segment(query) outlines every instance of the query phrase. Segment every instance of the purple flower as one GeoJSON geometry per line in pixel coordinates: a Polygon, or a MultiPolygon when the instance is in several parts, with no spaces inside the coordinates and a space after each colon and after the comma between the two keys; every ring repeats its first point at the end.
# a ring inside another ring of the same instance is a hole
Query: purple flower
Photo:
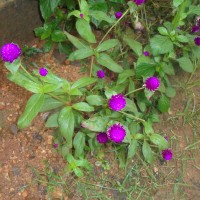
{"type": "Polygon", "coordinates": [[[98,70],[97,73],[97,77],[101,79],[103,79],[105,76],[105,74],[103,70],[98,70]]]}
{"type": "Polygon", "coordinates": [[[48,70],[45,68],[40,68],[39,72],[41,76],[46,76],[48,74],[48,70]]]}
{"type": "Polygon", "coordinates": [[[169,149],[164,150],[162,151],[162,155],[165,160],[171,160],[173,156],[172,151],[169,149]]]}
{"type": "Polygon", "coordinates": [[[106,143],[108,141],[108,137],[106,133],[104,132],[100,133],[96,136],[97,141],[102,144],[106,143]]]}
{"type": "Polygon", "coordinates": [[[195,44],[198,46],[200,46],[200,37],[196,37],[194,40],[195,44]]]}
{"type": "Polygon", "coordinates": [[[195,33],[199,31],[200,29],[200,27],[198,26],[193,26],[191,30],[192,33],[195,33]]]}
{"type": "Polygon", "coordinates": [[[117,142],[115,143],[119,143],[123,141],[126,135],[126,132],[123,126],[118,123],[119,124],[115,124],[110,127],[109,128],[107,131],[108,138],[112,141],[117,142]]]}
{"type": "Polygon", "coordinates": [[[55,142],[53,145],[54,148],[57,148],[58,146],[57,142],[56,144],[55,142]]]}
{"type": "Polygon", "coordinates": [[[150,53],[147,51],[146,51],[142,53],[144,54],[142,55],[146,56],[150,56],[150,53]]]}
{"type": "Polygon", "coordinates": [[[16,44],[12,43],[7,44],[3,45],[3,46],[0,51],[0,54],[2,58],[5,62],[9,62],[11,63],[21,55],[21,51],[20,47],[16,44]]]}
{"type": "Polygon", "coordinates": [[[122,14],[123,16],[122,12],[117,12],[116,11],[115,16],[117,19],[121,18],[122,14]]]}
{"type": "Polygon", "coordinates": [[[148,78],[147,78],[144,85],[148,90],[153,91],[157,90],[159,88],[160,84],[160,83],[159,79],[153,76],[148,78]]]}
{"type": "Polygon", "coordinates": [[[81,13],[80,16],[80,18],[83,18],[84,16],[85,15],[81,13]]]}
{"type": "Polygon", "coordinates": [[[113,96],[109,99],[109,106],[112,110],[117,111],[119,111],[123,109],[126,105],[126,100],[124,96],[125,95],[119,94],[115,95],[111,95],[113,96]]]}
{"type": "Polygon", "coordinates": [[[146,0],[132,0],[136,3],[134,4],[140,5],[146,2],[144,1],[146,0]]]}

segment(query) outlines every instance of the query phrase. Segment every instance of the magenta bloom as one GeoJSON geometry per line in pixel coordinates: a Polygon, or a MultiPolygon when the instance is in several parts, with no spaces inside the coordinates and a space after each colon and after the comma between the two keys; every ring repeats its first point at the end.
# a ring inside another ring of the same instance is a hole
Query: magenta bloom
{"type": "Polygon", "coordinates": [[[54,143],[53,146],[54,148],[58,148],[58,144],[56,143],[54,143]]]}
{"type": "Polygon", "coordinates": [[[112,110],[117,111],[119,111],[123,109],[126,105],[126,100],[124,96],[125,95],[119,94],[115,95],[111,95],[113,96],[109,99],[109,106],[112,110]]]}
{"type": "Polygon", "coordinates": [[[121,18],[122,14],[123,16],[122,12],[117,12],[116,11],[115,16],[117,19],[121,18]]]}
{"type": "Polygon", "coordinates": [[[173,156],[172,151],[169,149],[164,150],[162,151],[162,155],[165,160],[171,160],[173,156]]]}
{"type": "Polygon", "coordinates": [[[195,44],[198,46],[200,46],[200,37],[196,37],[194,40],[195,44]]]}
{"type": "Polygon", "coordinates": [[[80,16],[80,18],[83,18],[84,16],[85,15],[81,13],[80,16]]]}
{"type": "Polygon", "coordinates": [[[136,3],[134,4],[140,5],[146,2],[144,1],[146,0],[134,0],[132,1],[136,3]]]}
{"type": "Polygon", "coordinates": [[[46,76],[48,74],[48,70],[45,68],[40,68],[39,72],[41,76],[46,76]]]}
{"type": "Polygon", "coordinates": [[[110,127],[109,128],[107,131],[108,138],[112,141],[118,143],[122,142],[124,139],[126,135],[126,132],[123,126],[118,123],[119,124],[115,124],[110,127]]]}
{"type": "Polygon", "coordinates": [[[12,43],[7,44],[3,45],[3,46],[0,51],[0,54],[2,58],[4,61],[5,62],[9,62],[11,63],[21,55],[21,51],[20,47],[16,44],[12,43]]]}
{"type": "Polygon", "coordinates": [[[97,73],[97,77],[101,79],[103,79],[105,76],[105,74],[103,70],[98,70],[97,73]]]}
{"type": "Polygon", "coordinates": [[[147,51],[146,51],[144,52],[143,53],[144,56],[149,56],[151,54],[147,51]]]}
{"type": "Polygon", "coordinates": [[[100,133],[96,136],[97,141],[102,144],[106,143],[108,141],[108,137],[106,133],[104,132],[100,133]]]}
{"type": "Polygon", "coordinates": [[[153,76],[148,78],[147,78],[144,85],[148,90],[153,91],[157,90],[159,88],[160,84],[160,83],[159,79],[153,76]]]}
{"type": "Polygon", "coordinates": [[[192,33],[195,33],[199,31],[200,29],[200,27],[198,26],[193,26],[191,30],[192,33]]]}

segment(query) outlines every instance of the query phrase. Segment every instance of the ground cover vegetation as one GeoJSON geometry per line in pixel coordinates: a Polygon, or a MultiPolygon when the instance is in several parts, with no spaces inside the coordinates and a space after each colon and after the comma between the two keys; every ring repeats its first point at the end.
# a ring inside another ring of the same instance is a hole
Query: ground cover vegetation
{"type": "MultiPolygon", "coordinates": [[[[150,21],[148,17],[148,10],[157,5],[152,1],[138,0],[130,1],[118,0],[108,1],[102,0],[96,1],[92,0],[68,1],[57,0],[53,1],[40,0],[40,9],[44,22],[43,26],[35,29],[35,35],[46,41],[42,51],[48,52],[57,45],[61,54],[65,53],[67,58],[71,61],[80,60],[85,62],[87,75],[74,82],[69,81],[54,74],[50,66],[42,66],[31,71],[24,65],[20,56],[23,51],[25,55],[32,49],[21,48],[16,44],[12,43],[6,44],[1,48],[1,57],[5,62],[5,66],[10,72],[7,77],[11,81],[33,93],[28,101],[23,114],[18,119],[18,128],[26,128],[39,113],[54,110],[48,118],[44,126],[55,129],[53,146],[57,151],[68,162],[65,169],[67,173],[73,172],[77,177],[83,177],[84,169],[90,171],[92,167],[87,158],[88,152],[102,156],[106,147],[112,146],[120,168],[126,168],[135,156],[145,163],[152,164],[156,159],[170,161],[174,156],[169,144],[170,139],[165,134],[154,131],[153,124],[159,122],[159,114],[170,111],[170,99],[176,95],[176,91],[170,82],[169,77],[175,75],[176,68],[179,67],[187,73],[194,74],[199,64],[200,52],[200,18],[200,8],[198,1],[182,0],[174,0],[169,2],[170,14],[162,21],[162,25],[150,21]],[[97,31],[101,32],[101,38],[96,36],[97,31]]],[[[137,173],[137,164],[132,167],[137,173]]]]}

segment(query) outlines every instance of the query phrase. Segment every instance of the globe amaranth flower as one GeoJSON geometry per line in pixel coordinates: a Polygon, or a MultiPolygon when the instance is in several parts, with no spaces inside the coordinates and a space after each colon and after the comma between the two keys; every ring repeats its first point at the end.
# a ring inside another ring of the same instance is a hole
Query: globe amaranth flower
{"type": "Polygon", "coordinates": [[[147,78],[144,85],[148,90],[153,91],[157,90],[159,88],[160,84],[160,83],[159,79],[153,76],[152,76],[148,78],[147,78]]]}
{"type": "Polygon", "coordinates": [[[118,124],[114,124],[110,127],[108,128],[107,133],[108,138],[112,141],[116,143],[119,143],[123,141],[126,135],[126,132],[124,127],[119,123],[118,124]]]}
{"type": "Polygon", "coordinates": [[[150,53],[147,51],[146,51],[142,53],[144,54],[142,55],[146,56],[150,56],[150,53]]]}
{"type": "Polygon", "coordinates": [[[105,76],[105,74],[103,70],[98,70],[97,73],[97,77],[101,79],[103,79],[105,76]]]}
{"type": "Polygon", "coordinates": [[[144,1],[146,0],[133,0],[134,3],[138,5],[140,5],[146,2],[144,1]]]}
{"type": "Polygon", "coordinates": [[[96,137],[97,141],[102,144],[106,143],[108,141],[108,137],[106,133],[104,132],[99,133],[96,137]]]}
{"type": "Polygon", "coordinates": [[[56,143],[54,143],[53,146],[54,148],[58,148],[58,144],[56,143]]]}
{"type": "Polygon", "coordinates": [[[45,68],[40,68],[39,70],[39,74],[42,76],[46,76],[48,74],[48,70],[45,68]]]}
{"type": "Polygon", "coordinates": [[[162,155],[165,160],[171,160],[173,156],[173,154],[171,150],[170,149],[166,149],[162,151],[162,155]]]}
{"type": "Polygon", "coordinates": [[[109,100],[109,106],[112,110],[116,111],[120,111],[121,110],[126,106],[126,100],[124,96],[125,95],[119,94],[115,95],[112,95],[110,99],[109,100]]]}
{"type": "Polygon", "coordinates": [[[122,12],[115,12],[115,16],[117,19],[121,18],[122,14],[123,16],[122,12]]]}
{"type": "Polygon", "coordinates": [[[3,45],[3,46],[0,51],[0,54],[2,58],[5,62],[9,62],[11,63],[21,55],[21,49],[18,45],[13,43],[11,43],[7,44],[3,45]]]}
{"type": "Polygon", "coordinates": [[[81,13],[80,16],[80,18],[83,18],[84,16],[85,15],[81,13]]]}
{"type": "Polygon", "coordinates": [[[200,29],[200,27],[195,25],[195,26],[192,27],[191,32],[194,33],[198,32],[200,29]]]}
{"type": "Polygon", "coordinates": [[[198,46],[200,46],[200,37],[196,37],[194,40],[195,44],[198,46]]]}

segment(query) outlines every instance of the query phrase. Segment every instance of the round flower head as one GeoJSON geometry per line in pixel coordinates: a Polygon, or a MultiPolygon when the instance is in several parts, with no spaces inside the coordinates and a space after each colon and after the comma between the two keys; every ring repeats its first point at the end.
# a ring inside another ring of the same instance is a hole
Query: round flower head
{"type": "Polygon", "coordinates": [[[48,70],[45,68],[40,68],[39,72],[41,76],[46,76],[48,74],[48,70]]]}
{"type": "Polygon", "coordinates": [[[126,132],[123,126],[118,123],[119,124],[115,124],[110,127],[109,128],[107,131],[108,138],[112,141],[116,143],[119,143],[123,141],[126,135],[126,132]]]}
{"type": "Polygon", "coordinates": [[[200,37],[196,37],[194,40],[195,44],[198,46],[200,46],[200,37]]]}
{"type": "Polygon", "coordinates": [[[117,19],[121,18],[122,14],[123,16],[122,12],[117,12],[116,11],[115,16],[117,19]]]}
{"type": "Polygon", "coordinates": [[[3,45],[3,46],[0,51],[0,54],[2,58],[5,62],[9,62],[11,63],[21,55],[21,51],[20,47],[16,44],[12,43],[7,44],[3,45]]]}
{"type": "Polygon", "coordinates": [[[143,53],[144,56],[149,56],[151,54],[147,51],[146,51],[144,52],[143,53]]]}
{"type": "Polygon", "coordinates": [[[54,148],[58,148],[58,144],[56,143],[54,143],[53,146],[54,148]]]}
{"type": "Polygon", "coordinates": [[[111,95],[113,96],[109,99],[109,106],[112,110],[117,111],[119,111],[123,109],[126,105],[126,100],[124,96],[125,95],[119,94],[115,95],[111,95]]]}
{"type": "Polygon", "coordinates": [[[80,18],[83,18],[84,16],[85,15],[81,13],[80,16],[80,18]]]}
{"type": "Polygon", "coordinates": [[[103,79],[105,76],[105,74],[103,70],[98,70],[97,73],[97,77],[101,79],[103,79]]]}
{"type": "Polygon", "coordinates": [[[106,133],[104,132],[100,133],[96,136],[97,141],[102,144],[106,143],[108,141],[108,137],[106,133]]]}
{"type": "Polygon", "coordinates": [[[171,160],[173,156],[172,151],[169,149],[164,150],[162,151],[162,155],[165,160],[171,160]]]}
{"type": "Polygon", "coordinates": [[[153,91],[157,90],[159,88],[160,84],[160,83],[159,79],[153,76],[148,78],[147,78],[144,85],[148,90],[153,91]]]}
{"type": "Polygon", "coordinates": [[[200,29],[200,27],[198,26],[193,26],[191,30],[192,33],[195,33],[199,31],[200,29]]]}
{"type": "Polygon", "coordinates": [[[132,0],[136,3],[134,4],[140,5],[146,2],[144,1],[146,0],[132,0]]]}

